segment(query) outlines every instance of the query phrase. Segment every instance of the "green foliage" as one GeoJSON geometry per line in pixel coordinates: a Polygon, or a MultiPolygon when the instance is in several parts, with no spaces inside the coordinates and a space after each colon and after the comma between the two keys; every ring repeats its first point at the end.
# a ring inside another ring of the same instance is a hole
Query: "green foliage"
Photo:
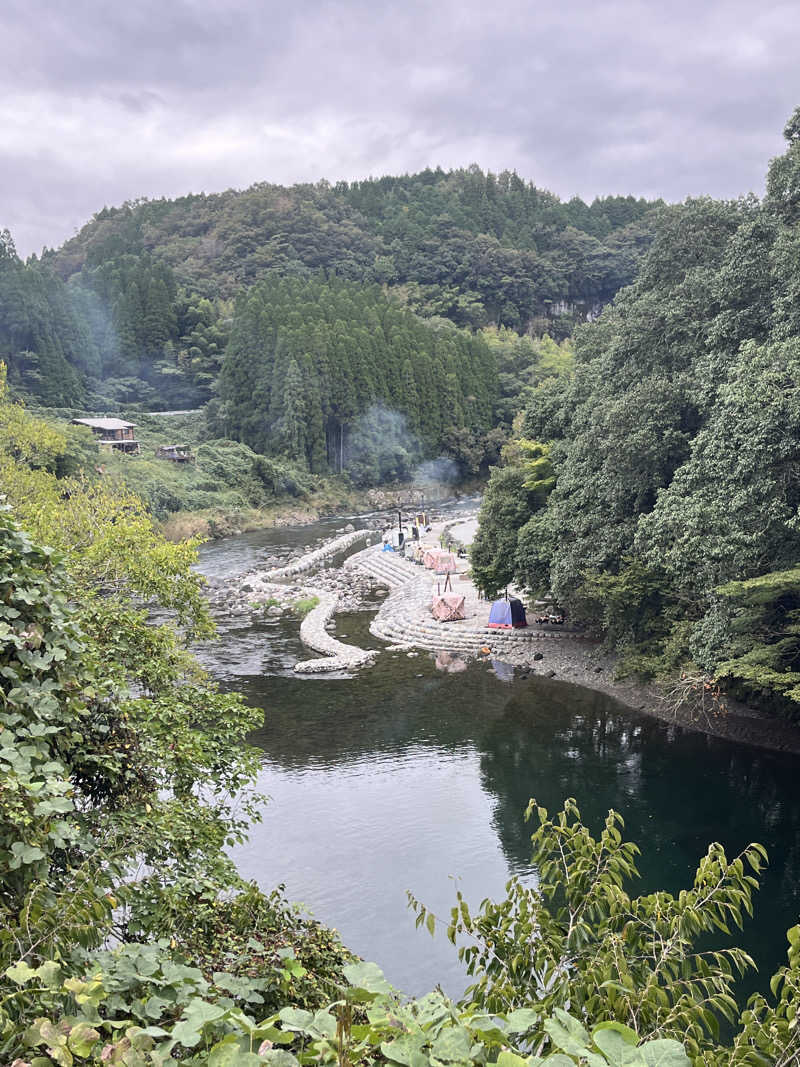
{"type": "Polygon", "coordinates": [[[576,198],[566,203],[507,171],[495,176],[474,166],[462,171],[427,170],[423,173],[351,183],[281,186],[260,183],[244,191],[127,204],[102,211],[58,252],[47,255],[60,272],[97,292],[119,293],[121,276],[135,282],[139,301],[151,293],[155,264],[168,265],[186,292],[174,301],[183,346],[189,354],[196,345],[196,318],[204,322],[202,298],[230,297],[268,274],[302,277],[321,270],[359,283],[390,286],[404,294],[412,308],[426,315],[447,316],[461,326],[482,326],[492,322],[518,329],[543,323],[554,329],[563,318],[571,325],[571,305],[587,306],[608,300],[619,287],[632,281],[636,264],[651,236],[654,204],[631,197],[601,197],[589,205],[576,198]]]}
{"type": "Polygon", "coordinates": [[[0,772],[4,784],[0,796],[0,865],[7,873],[4,886],[6,899],[19,901],[31,878],[41,878],[48,870],[48,856],[57,849],[67,849],[82,833],[75,819],[74,789],[70,780],[71,756],[80,757],[81,738],[78,723],[86,714],[84,691],[94,691],[94,673],[84,665],[84,645],[62,589],[63,573],[51,551],[37,546],[11,522],[7,514],[0,514],[0,689],[3,704],[0,713],[0,772]]]}
{"type": "MultiPolygon", "coordinates": [[[[626,666],[659,676],[697,675],[772,712],[794,717],[798,669],[793,602],[788,590],[777,595],[769,608],[748,602],[747,582],[793,569],[798,559],[800,392],[798,244],[800,217],[794,205],[799,170],[795,118],[787,126],[788,151],[770,164],[767,199],[760,205],[752,196],[734,204],[695,199],[660,212],[656,234],[633,285],[621,291],[597,321],[576,331],[574,374],[542,382],[529,392],[522,434],[548,443],[556,482],[544,509],[534,509],[517,527],[516,544],[498,541],[482,565],[537,590],[548,586],[574,619],[585,621],[625,655],[626,666]]],[[[511,480],[489,503],[489,512],[514,511],[519,498],[511,480]]]]}
{"type": "Polygon", "coordinates": [[[319,603],[319,599],[316,595],[307,598],[299,599],[292,604],[292,610],[302,619],[314,609],[319,603]]]}
{"type": "Polygon", "coordinates": [[[520,532],[530,520],[530,516],[544,507],[554,484],[553,468],[549,456],[549,447],[536,442],[523,440],[505,450],[506,466],[494,468],[484,495],[479,516],[479,528],[470,552],[473,577],[478,587],[492,598],[516,580],[519,572],[517,561],[517,548],[520,532]]]}
{"type": "MultiPolygon", "coordinates": [[[[363,182],[279,187],[262,183],[244,191],[150,202],[143,200],[102,211],[60,250],[21,264],[7,230],[0,237],[0,356],[9,366],[13,389],[46,404],[84,404],[95,410],[132,406],[142,410],[195,407],[211,399],[231,331],[232,299],[266,277],[305,278],[321,273],[363,286],[387,287],[414,312],[472,329],[494,324],[501,329],[564,337],[585,314],[632,280],[636,265],[651,238],[655,205],[629,197],[606,197],[587,205],[576,198],[566,203],[507,172],[495,175],[472,168],[363,182]]],[[[284,423],[277,432],[290,454],[297,455],[303,403],[288,417],[285,412],[311,349],[296,356],[297,369],[282,401],[284,423]]],[[[513,407],[513,389],[503,393],[513,407]]]]}
{"type": "MultiPolygon", "coordinates": [[[[747,954],[736,948],[714,948],[712,935],[726,935],[752,913],[752,895],[766,858],[762,847],[754,844],[730,861],[719,844],[711,845],[700,863],[692,885],[675,896],[663,891],[633,898],[625,886],[636,874],[636,846],[622,840],[622,817],[610,811],[600,836],[595,838],[582,823],[574,800],[553,818],[532,800],[527,811],[539,822],[531,840],[538,881],[532,887],[513,877],[501,902],[484,901],[474,915],[460,892],[446,927],[450,941],[462,940],[459,955],[476,981],[466,992],[466,1003],[491,1015],[535,1005],[537,1013],[526,1034],[528,1047],[536,1053],[565,1028],[553,1025],[552,1016],[566,1007],[588,1025],[606,1024],[623,1042],[643,1037],[684,1043],[693,1063],[728,1063],[719,1039],[723,1028],[735,1023],[739,1015],[734,995],[736,978],[754,965],[747,954]]],[[[777,1009],[756,997],[741,1018],[736,1045],[745,1045],[754,1005],[763,1013],[777,1009]]],[[[589,1047],[589,1039],[577,1023],[570,1027],[574,1041],[559,1047],[581,1056],[577,1046],[589,1047]]],[[[425,922],[433,933],[437,919],[412,897],[418,926],[425,922]]],[[[591,1036],[600,1049],[610,1050],[617,1037],[599,1038],[596,1029],[591,1036]]]]}
{"type": "Polygon", "coordinates": [[[516,331],[506,327],[489,327],[481,330],[481,336],[494,353],[497,364],[500,397],[497,406],[498,417],[508,426],[512,424],[514,417],[524,408],[532,390],[545,381],[569,377],[574,367],[574,346],[569,338],[558,343],[546,333],[540,338],[533,338],[527,335],[520,336],[516,331]]]}
{"type": "Polygon", "coordinates": [[[38,397],[48,404],[79,403],[84,395],[83,376],[96,370],[99,360],[98,352],[85,322],[71,300],[68,289],[54,273],[34,259],[26,265],[19,260],[9,233],[5,230],[0,233],[0,358],[8,367],[12,386],[38,397]]]}
{"type": "Polygon", "coordinates": [[[215,431],[268,455],[283,456],[313,471],[351,471],[357,484],[407,475],[423,455],[437,454],[447,433],[467,428],[479,434],[489,432],[497,390],[493,352],[479,338],[447,326],[434,329],[390,300],[376,287],[367,289],[337,280],[283,278],[273,276],[251,289],[237,301],[229,344],[219,379],[219,403],[210,409],[215,431]]]}
{"type": "Polygon", "coordinates": [[[56,472],[68,446],[66,434],[59,431],[44,420],[33,418],[21,405],[9,402],[6,365],[0,361],[0,440],[3,454],[11,461],[24,464],[30,468],[56,472]]]}
{"type": "Polygon", "coordinates": [[[670,585],[661,570],[648,568],[636,558],[622,558],[616,573],[589,571],[585,573],[583,582],[576,591],[572,603],[572,617],[596,635],[601,636],[622,653],[621,662],[623,670],[645,674],[652,673],[663,649],[663,642],[672,632],[671,625],[677,614],[670,585]]]}
{"type": "Polygon", "coordinates": [[[707,639],[702,650],[712,658],[717,675],[742,698],[763,704],[793,720],[800,717],[800,619],[800,566],[782,571],[773,571],[750,580],[727,583],[718,590],[726,616],[723,634],[726,643],[707,639]]]}
{"type": "Polygon", "coordinates": [[[100,969],[90,977],[64,980],[57,965],[35,969],[18,964],[7,972],[23,994],[29,985],[36,988],[50,1014],[37,1017],[25,1031],[20,1050],[31,1056],[47,1053],[33,1064],[123,1063],[133,1067],[181,1062],[212,1067],[271,1064],[275,1067],[298,1067],[302,1064],[399,1064],[405,1067],[436,1067],[441,1064],[495,1064],[499,1067],[573,1066],[586,1061],[594,1067],[685,1067],[690,1063],[679,1043],[665,1038],[641,1042],[629,1028],[614,1023],[597,1025],[590,1035],[579,1021],[560,1008],[545,1024],[553,1051],[542,1057],[529,1054],[526,1037],[541,1016],[530,1008],[490,1014],[459,1009],[439,991],[416,1001],[401,1001],[373,963],[348,964],[334,1002],[315,1011],[288,1005],[265,1017],[253,1015],[259,1002],[258,983],[245,983],[228,997],[223,994],[237,984],[227,974],[215,975],[216,987],[204,981],[198,970],[166,958],[163,949],[134,945],[97,959],[100,969]],[[78,1006],[78,1011],[60,1016],[59,1008],[70,1001],[78,1006]]]}
{"type": "Polygon", "coordinates": [[[479,515],[479,528],[470,551],[470,561],[475,584],[489,597],[495,596],[513,581],[515,574],[514,561],[518,532],[530,515],[530,495],[525,487],[525,475],[520,467],[498,467],[493,470],[483,498],[479,515]]]}
{"type": "Polygon", "coordinates": [[[268,897],[241,880],[227,853],[262,811],[263,799],[252,790],[259,760],[244,738],[261,719],[234,694],[220,693],[187,651],[188,641],[213,633],[198,578],[190,568],[196,557],[193,542],[173,546],[160,537],[140,500],[103,482],[55,475],[68,441],[3,396],[0,400],[0,473],[13,513],[37,534],[24,533],[7,511],[0,515],[0,996],[0,1060],[10,1062],[27,1048],[38,1064],[92,1061],[138,1063],[152,1042],[142,1031],[158,1022],[193,1024],[193,1009],[219,1019],[253,1004],[275,1009],[289,996],[298,1004],[320,1005],[349,957],[336,936],[289,907],[278,892],[268,897]],[[168,625],[153,625],[148,614],[152,607],[172,614],[168,625]],[[225,1005],[196,1008],[207,992],[225,1005]]]}

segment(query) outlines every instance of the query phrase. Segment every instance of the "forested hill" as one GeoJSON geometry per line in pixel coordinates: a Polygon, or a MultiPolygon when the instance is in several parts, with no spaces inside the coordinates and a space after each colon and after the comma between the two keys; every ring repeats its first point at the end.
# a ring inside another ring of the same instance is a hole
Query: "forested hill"
{"type": "Polygon", "coordinates": [[[473,167],[456,171],[429,170],[416,175],[348,183],[283,186],[262,183],[243,191],[135,203],[103,210],[60,250],[46,259],[64,279],[85,271],[91,273],[124,255],[150,255],[171,266],[179,283],[210,298],[229,297],[270,272],[332,271],[348,280],[408,287],[407,301],[425,314],[444,314],[460,325],[478,327],[490,322],[523,328],[558,302],[603,303],[632,278],[640,254],[653,232],[648,220],[655,205],[632,197],[605,197],[588,205],[576,198],[567,203],[508,172],[496,176],[473,167]]]}
{"type": "Polygon", "coordinates": [[[242,441],[257,451],[288,456],[317,473],[347,469],[360,484],[408,476],[419,461],[449,444],[453,453],[457,436],[489,433],[499,392],[494,352],[481,338],[450,326],[436,329],[386,299],[378,286],[271,277],[241,296],[219,382],[220,403],[212,403],[211,416],[221,436],[242,441]]]}
{"type": "Polygon", "coordinates": [[[474,167],[456,171],[430,170],[411,176],[285,187],[261,183],[246,190],[131,203],[102,210],[62,248],[21,263],[7,231],[0,248],[0,358],[8,364],[10,386],[20,394],[51,405],[78,404],[100,411],[133,404],[149,408],[192,407],[206,403],[213,395],[227,345],[237,297],[269,276],[337,279],[361,286],[381,286],[393,302],[423,318],[445,319],[470,332],[496,329],[562,338],[634,278],[637,265],[652,240],[660,204],[623,196],[564,202],[507,171],[497,176],[474,167]]]}
{"type": "Polygon", "coordinates": [[[787,151],[769,165],[766,199],[723,203],[701,198],[679,206],[664,220],[634,285],[621,292],[598,320],[577,332],[574,376],[546,382],[532,393],[525,417],[525,436],[491,480],[474,561],[476,575],[491,590],[516,580],[535,590],[551,590],[570,613],[624,652],[628,666],[669,679],[679,692],[710,704],[719,688],[800,720],[800,212],[800,108],[786,126],[787,151]]]}

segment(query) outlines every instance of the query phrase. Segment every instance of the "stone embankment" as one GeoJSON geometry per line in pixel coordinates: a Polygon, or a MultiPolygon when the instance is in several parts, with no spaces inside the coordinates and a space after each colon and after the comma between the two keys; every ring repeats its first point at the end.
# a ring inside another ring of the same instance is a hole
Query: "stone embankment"
{"type": "Polygon", "coordinates": [[[235,577],[209,583],[208,596],[215,611],[221,613],[276,617],[301,610],[302,602],[314,597],[319,602],[301,621],[300,638],[307,646],[325,654],[325,658],[298,662],[293,669],[299,673],[315,673],[351,670],[371,662],[376,653],[339,642],[327,632],[326,627],[336,610],[352,611],[361,609],[374,586],[371,577],[324,566],[327,561],[369,537],[371,530],[355,530],[351,527],[343,534],[279,566],[266,569],[257,568],[235,577]],[[300,575],[308,575],[313,571],[320,572],[302,581],[297,580],[300,575]]]}
{"type": "Polygon", "coordinates": [[[490,629],[486,626],[489,610],[488,602],[479,600],[471,581],[462,581],[460,575],[453,575],[452,588],[466,597],[467,618],[458,621],[438,622],[430,614],[430,604],[437,585],[445,580],[393,553],[382,552],[379,546],[372,546],[350,557],[345,564],[345,570],[355,569],[367,574],[390,589],[390,594],[381,606],[370,626],[373,635],[394,645],[405,645],[437,651],[460,652],[473,657],[487,650],[495,656],[511,653],[526,653],[532,657],[543,641],[564,638],[564,632],[533,629],[523,631],[490,629]]]}
{"type": "Polygon", "coordinates": [[[317,673],[352,670],[373,661],[376,653],[342,643],[327,632],[326,627],[336,610],[338,599],[335,595],[322,592],[319,596],[320,602],[302,621],[300,631],[301,640],[309,647],[325,654],[325,658],[302,661],[295,664],[293,670],[298,673],[317,673]]]}
{"type": "Polygon", "coordinates": [[[298,554],[277,566],[259,567],[237,575],[209,580],[206,592],[213,609],[218,613],[280,616],[293,610],[296,602],[325,591],[337,595],[340,610],[358,610],[373,584],[365,574],[360,581],[347,580],[339,568],[325,567],[326,562],[369,536],[369,530],[351,531],[332,539],[313,550],[298,554]],[[317,571],[312,578],[301,578],[317,571]]]}
{"type": "Polygon", "coordinates": [[[318,566],[326,559],[349,548],[360,540],[364,540],[371,532],[367,530],[359,530],[346,533],[327,542],[320,548],[306,554],[284,566],[273,569],[259,575],[261,581],[267,583],[293,577],[311,570],[318,566]]]}

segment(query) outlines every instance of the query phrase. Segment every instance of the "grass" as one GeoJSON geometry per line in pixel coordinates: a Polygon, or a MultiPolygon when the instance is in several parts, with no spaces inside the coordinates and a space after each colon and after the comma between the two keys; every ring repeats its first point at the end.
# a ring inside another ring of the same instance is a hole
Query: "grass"
{"type": "MultiPolygon", "coordinates": [[[[114,451],[104,452],[87,461],[92,473],[97,466],[109,480],[123,484],[146,501],[166,537],[175,542],[196,536],[208,540],[264,527],[311,522],[323,515],[373,510],[377,504],[368,490],[356,490],[345,476],[313,476],[282,459],[258,456],[245,446],[231,441],[209,441],[203,410],[181,415],[129,413],[142,452],[137,456],[114,451]],[[161,445],[186,445],[196,456],[195,463],[181,464],[155,457],[156,451],[161,445]]],[[[82,410],[43,408],[35,412],[59,427],[72,418],[89,414],[82,410]]],[[[407,486],[380,486],[381,491],[407,490],[407,486]]]]}
{"type": "Polygon", "coordinates": [[[320,602],[319,597],[314,596],[297,600],[292,605],[293,610],[302,619],[312,611],[320,602]]]}

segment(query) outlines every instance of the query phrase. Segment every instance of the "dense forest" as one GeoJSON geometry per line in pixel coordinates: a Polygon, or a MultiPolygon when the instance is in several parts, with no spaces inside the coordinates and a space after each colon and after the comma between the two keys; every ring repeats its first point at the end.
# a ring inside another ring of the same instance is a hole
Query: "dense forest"
{"type": "Polygon", "coordinates": [[[381,286],[393,303],[423,318],[448,321],[469,332],[510,328],[518,335],[567,337],[576,323],[595,312],[634,277],[638,263],[652,239],[660,204],[624,197],[603,197],[588,205],[576,198],[566,203],[507,172],[497,176],[474,168],[358,182],[285,187],[261,184],[244,191],[133,203],[103,210],[62,248],[22,263],[15,254],[11,235],[5,233],[0,258],[0,354],[7,364],[12,389],[41,403],[108,410],[134,404],[144,410],[198,407],[213,397],[234,317],[234,300],[260,282],[277,277],[352,283],[372,291],[381,286]]]}
{"type": "Polygon", "coordinates": [[[261,183],[245,191],[134,203],[102,211],[74,238],[45,258],[65,280],[80,273],[88,282],[97,268],[127,255],[150,255],[171,266],[181,284],[210,298],[229,297],[273,271],[300,275],[323,270],[360,283],[407,287],[407,301],[427,314],[443,314],[461,325],[480,326],[492,322],[522,328],[560,302],[603,303],[632,278],[640,253],[652,235],[654,204],[631,197],[604,197],[588,205],[576,198],[566,203],[507,171],[497,176],[474,167],[455,171],[430,170],[414,175],[356,182],[285,187],[261,183]]]}
{"type": "Polygon", "coordinates": [[[597,321],[575,332],[575,374],[540,384],[529,396],[520,440],[506,451],[506,464],[495,471],[484,502],[482,527],[474,558],[476,576],[491,590],[513,580],[540,592],[551,591],[570,614],[623,652],[626,666],[669,680],[674,693],[709,703],[725,692],[796,719],[800,716],[800,603],[798,596],[800,531],[800,109],[786,125],[787,151],[769,165],[766,198],[725,203],[702,199],[688,201],[665,216],[634,284],[621,292],[597,321]]]}
{"type": "Polygon", "coordinates": [[[471,985],[458,1003],[439,990],[412,1001],[393,991],[376,965],[355,960],[335,934],[288,905],[279,889],[267,894],[238,874],[228,852],[259,816],[265,799],[253,791],[261,759],[245,738],[262,718],[235,694],[218,690],[191,655],[190,644],[213,633],[192,543],[166,544],[140,499],[106,481],[91,483],[82,474],[85,443],[77,433],[63,433],[10,401],[0,366],[0,476],[8,506],[0,514],[0,1055],[12,1067],[70,1067],[92,1064],[300,1067],[305,1064],[401,1067],[573,1067],[584,1062],[600,1067],[728,1067],[796,1062],[800,927],[790,929],[788,962],[741,1012],[735,1000],[736,979],[755,965],[726,935],[750,910],[765,856],[758,844],[729,859],[719,844],[710,846],[686,890],[632,896],[638,849],[623,837],[621,817],[611,811],[596,837],[583,823],[574,800],[552,815],[531,800],[532,857],[540,876],[534,886],[512,877],[503,898],[472,911],[459,891],[449,917],[441,919],[413,900],[417,923],[457,941],[471,985]],[[152,607],[159,608],[167,623],[153,625],[152,607]]]}
{"type": "Polygon", "coordinates": [[[485,435],[492,427],[498,388],[494,351],[478,337],[452,327],[433,329],[413,314],[387,301],[378,287],[366,288],[343,282],[330,283],[274,278],[255,286],[239,299],[219,383],[220,402],[213,410],[221,436],[243,441],[255,450],[303,460],[312,472],[350,470],[358,483],[406,478],[425,453],[439,452],[448,437],[455,441],[463,430],[485,435]]]}

